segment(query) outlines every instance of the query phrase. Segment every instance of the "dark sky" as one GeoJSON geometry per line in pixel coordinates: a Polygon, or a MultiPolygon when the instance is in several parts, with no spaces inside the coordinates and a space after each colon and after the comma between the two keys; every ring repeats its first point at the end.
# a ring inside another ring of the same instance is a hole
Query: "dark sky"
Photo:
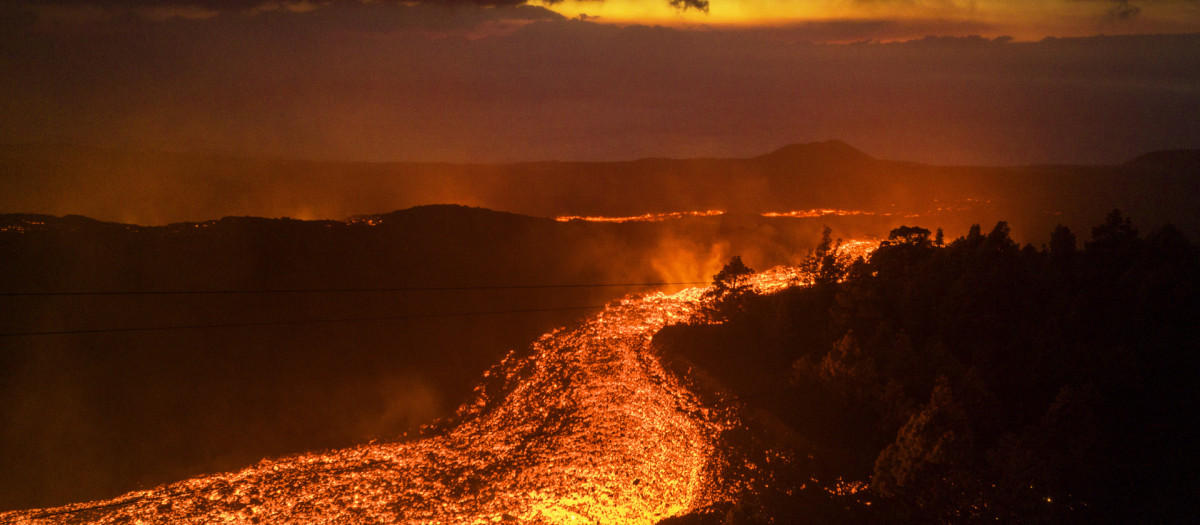
{"type": "Polygon", "coordinates": [[[716,1],[681,11],[663,2],[623,0],[516,5],[507,0],[448,0],[407,5],[390,2],[263,2],[256,0],[64,0],[37,4],[8,3],[0,12],[0,143],[65,143],[105,147],[332,160],[490,162],[540,160],[619,160],[643,157],[752,156],[788,143],[841,139],[877,157],[947,164],[1116,163],[1149,150],[1200,146],[1200,3],[1194,0],[911,1],[821,0],[810,2],[716,1]]]}

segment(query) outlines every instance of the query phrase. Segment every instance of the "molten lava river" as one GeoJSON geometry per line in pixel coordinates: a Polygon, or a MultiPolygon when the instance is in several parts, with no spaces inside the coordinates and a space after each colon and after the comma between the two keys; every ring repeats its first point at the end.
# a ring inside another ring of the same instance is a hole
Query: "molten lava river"
{"type": "MultiPolygon", "coordinates": [[[[672,294],[657,293],[625,297],[572,329],[562,329],[542,336],[522,358],[513,353],[486,373],[471,402],[463,405],[444,431],[418,439],[266,460],[238,472],[203,476],[98,502],[74,504],[58,508],[0,513],[0,523],[90,523],[113,524],[170,523],[581,523],[648,524],[721,500],[719,433],[733,422],[728,414],[702,406],[696,395],[663,367],[650,346],[652,336],[666,324],[699,320],[704,288],[691,288],[672,294]]],[[[781,268],[755,275],[755,287],[768,293],[796,282],[797,270],[781,268]]]]}

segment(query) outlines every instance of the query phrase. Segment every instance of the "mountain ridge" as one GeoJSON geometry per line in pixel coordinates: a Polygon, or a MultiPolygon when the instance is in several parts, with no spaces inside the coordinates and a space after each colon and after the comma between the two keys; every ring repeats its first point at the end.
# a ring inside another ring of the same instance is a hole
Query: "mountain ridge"
{"type": "MultiPolygon", "coordinates": [[[[789,142],[761,154],[746,156],[645,157],[611,160],[585,160],[535,159],[506,162],[468,162],[401,160],[373,161],[287,157],[260,157],[242,154],[234,154],[193,151],[178,151],[151,149],[126,149],[67,143],[0,143],[0,155],[17,155],[33,153],[62,153],[120,155],[147,155],[165,157],[187,157],[197,159],[218,159],[222,160],[323,165],[404,166],[422,165],[433,166],[515,166],[535,164],[576,164],[599,165],[634,163],[646,161],[727,161],[768,159],[773,157],[835,155],[841,154],[851,159],[939,166],[961,166],[957,164],[933,164],[897,158],[878,158],[840,139],[831,138],[823,141],[789,142]]],[[[1187,153],[1200,156],[1200,148],[1164,148],[1148,150],[1125,161],[1116,163],[1053,163],[1052,166],[1117,166],[1132,163],[1144,157],[1165,153],[1187,153]]],[[[1020,167],[1034,165],[1017,161],[1011,164],[995,165],[972,164],[960,165],[968,167],[1020,167]]]]}
{"type": "MultiPolygon", "coordinates": [[[[939,224],[949,231],[965,231],[970,224],[1009,220],[1016,237],[1040,236],[1058,223],[1083,229],[1115,207],[1152,224],[1173,222],[1181,226],[1200,221],[1188,196],[1200,193],[1195,153],[1167,151],[1147,154],[1122,165],[977,167],[935,166],[876,158],[842,141],[793,143],[756,157],[720,159],[649,159],[615,162],[551,162],[504,164],[347,163],[257,160],[177,154],[134,154],[77,150],[56,156],[51,149],[21,153],[10,148],[0,153],[0,212],[87,216],[103,222],[144,225],[205,222],[215,217],[287,217],[309,220],[343,220],[357,216],[379,216],[424,205],[456,204],[543,218],[567,216],[618,217],[714,210],[735,214],[793,213],[811,217],[809,210],[837,210],[894,217],[926,217],[935,211],[977,209],[974,217],[939,224]]],[[[1200,234],[1200,223],[1188,231],[1200,234]]]]}
{"type": "Polygon", "coordinates": [[[788,144],[771,152],[752,158],[752,160],[779,162],[862,163],[878,160],[864,152],[836,138],[821,142],[797,143],[788,144]]]}

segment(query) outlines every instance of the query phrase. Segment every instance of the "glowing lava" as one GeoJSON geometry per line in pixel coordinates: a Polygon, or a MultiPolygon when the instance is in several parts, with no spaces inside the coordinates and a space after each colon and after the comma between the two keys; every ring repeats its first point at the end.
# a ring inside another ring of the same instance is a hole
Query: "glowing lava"
{"type": "Polygon", "coordinates": [[[662,213],[650,213],[642,215],[632,216],[559,216],[554,219],[560,222],[578,221],[623,223],[626,222],[657,222],[688,217],[706,217],[723,215],[726,212],[719,210],[707,210],[703,211],[693,211],[662,213]]]}
{"type": "MultiPolygon", "coordinates": [[[[725,211],[717,210],[705,210],[703,211],[689,211],[662,213],[651,213],[633,216],[559,216],[554,219],[560,222],[578,221],[623,223],[628,222],[657,222],[692,217],[708,217],[724,215],[725,211]]],[[[798,210],[783,212],[764,212],[759,215],[770,218],[816,218],[828,216],[844,216],[875,215],[874,212],[863,211],[819,208],[819,209],[798,210]]]]}
{"type": "MultiPolygon", "coordinates": [[[[0,513],[1,523],[396,523],[582,523],[647,524],[721,500],[718,436],[732,421],[726,413],[703,407],[694,394],[663,368],[651,347],[651,337],[666,324],[699,320],[703,288],[690,288],[674,294],[657,293],[626,297],[573,329],[561,329],[541,337],[523,357],[512,353],[486,373],[471,402],[463,405],[444,433],[413,441],[366,445],[341,450],[265,460],[239,472],[203,476],[103,501],[49,509],[0,513]]],[[[779,268],[756,275],[752,281],[761,293],[784,288],[800,278],[797,269],[779,268]]]]}
{"type": "Polygon", "coordinates": [[[844,210],[838,209],[818,208],[820,209],[798,210],[783,212],[770,212],[762,213],[761,216],[773,218],[779,217],[790,218],[814,218],[828,216],[845,216],[868,215],[876,215],[872,212],[856,210],[844,210]]]}

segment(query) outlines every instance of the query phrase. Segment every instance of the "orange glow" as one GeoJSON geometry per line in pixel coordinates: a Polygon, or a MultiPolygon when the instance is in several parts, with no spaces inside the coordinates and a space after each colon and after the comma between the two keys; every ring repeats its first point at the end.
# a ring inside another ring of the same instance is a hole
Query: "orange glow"
{"type": "Polygon", "coordinates": [[[770,212],[760,214],[765,217],[805,218],[812,218],[826,216],[843,216],[866,215],[874,215],[873,212],[854,210],[826,209],[812,209],[808,210],[799,210],[783,212],[770,212]]]}
{"type": "MultiPolygon", "coordinates": [[[[473,398],[458,409],[453,429],[412,441],[365,445],[341,450],[264,460],[239,472],[203,476],[102,501],[51,509],[0,513],[0,521],[16,523],[243,523],[494,523],[498,522],[648,524],[731,498],[721,477],[721,431],[739,424],[731,409],[708,408],[673,374],[664,369],[651,345],[652,336],[668,323],[701,322],[705,288],[690,288],[671,294],[659,292],[624,297],[572,329],[559,329],[541,337],[524,357],[512,352],[486,373],[473,398]]],[[[812,280],[795,267],[776,267],[752,276],[751,284],[758,293],[769,293],[812,280]]],[[[852,494],[867,487],[861,482],[838,483],[836,493],[852,494]]],[[[843,250],[864,250],[869,241],[844,243],[843,250]]]]}
{"type": "Polygon", "coordinates": [[[382,224],[383,220],[374,216],[355,216],[345,220],[345,222],[349,224],[354,224],[370,226],[375,226],[382,224]]]}
{"type": "Polygon", "coordinates": [[[693,9],[679,11],[665,2],[647,2],[639,0],[567,0],[546,7],[566,16],[604,23],[702,27],[789,26],[828,22],[839,24],[886,21],[913,26],[884,34],[850,39],[885,41],[919,39],[926,35],[955,36],[979,35],[990,38],[1010,36],[1020,40],[1037,40],[1049,36],[1067,37],[1100,34],[1135,34],[1173,32],[1183,33],[1196,31],[1195,17],[1200,10],[1187,2],[1169,2],[1139,5],[1136,20],[1116,21],[1111,13],[1116,3],[1061,1],[1015,3],[1005,0],[916,0],[901,2],[848,2],[841,0],[816,0],[804,2],[781,0],[732,0],[711,2],[707,13],[693,9]]]}
{"type": "Polygon", "coordinates": [[[839,477],[834,485],[826,490],[830,494],[836,496],[845,496],[852,495],[867,489],[870,486],[866,483],[861,481],[845,481],[839,477]]]}
{"type": "Polygon", "coordinates": [[[873,251],[878,248],[880,241],[872,239],[853,239],[848,241],[843,241],[838,250],[838,257],[850,261],[860,258],[868,258],[873,251]]]}
{"type": "Polygon", "coordinates": [[[555,221],[566,222],[578,220],[592,222],[610,222],[614,223],[635,222],[657,222],[688,217],[699,217],[720,216],[726,212],[719,210],[707,210],[705,211],[694,211],[662,213],[650,213],[642,215],[634,216],[613,217],[607,216],[561,216],[555,217],[555,221]]]}
{"type": "Polygon", "coordinates": [[[666,1],[652,2],[633,0],[608,0],[601,2],[586,0],[567,0],[547,7],[571,18],[586,15],[589,20],[595,19],[601,22],[626,23],[649,23],[663,25],[695,25],[699,24],[732,25],[768,24],[788,20],[797,20],[829,17],[827,7],[818,2],[788,2],[776,0],[743,0],[711,2],[708,13],[693,9],[681,11],[673,7],[666,1]]]}

